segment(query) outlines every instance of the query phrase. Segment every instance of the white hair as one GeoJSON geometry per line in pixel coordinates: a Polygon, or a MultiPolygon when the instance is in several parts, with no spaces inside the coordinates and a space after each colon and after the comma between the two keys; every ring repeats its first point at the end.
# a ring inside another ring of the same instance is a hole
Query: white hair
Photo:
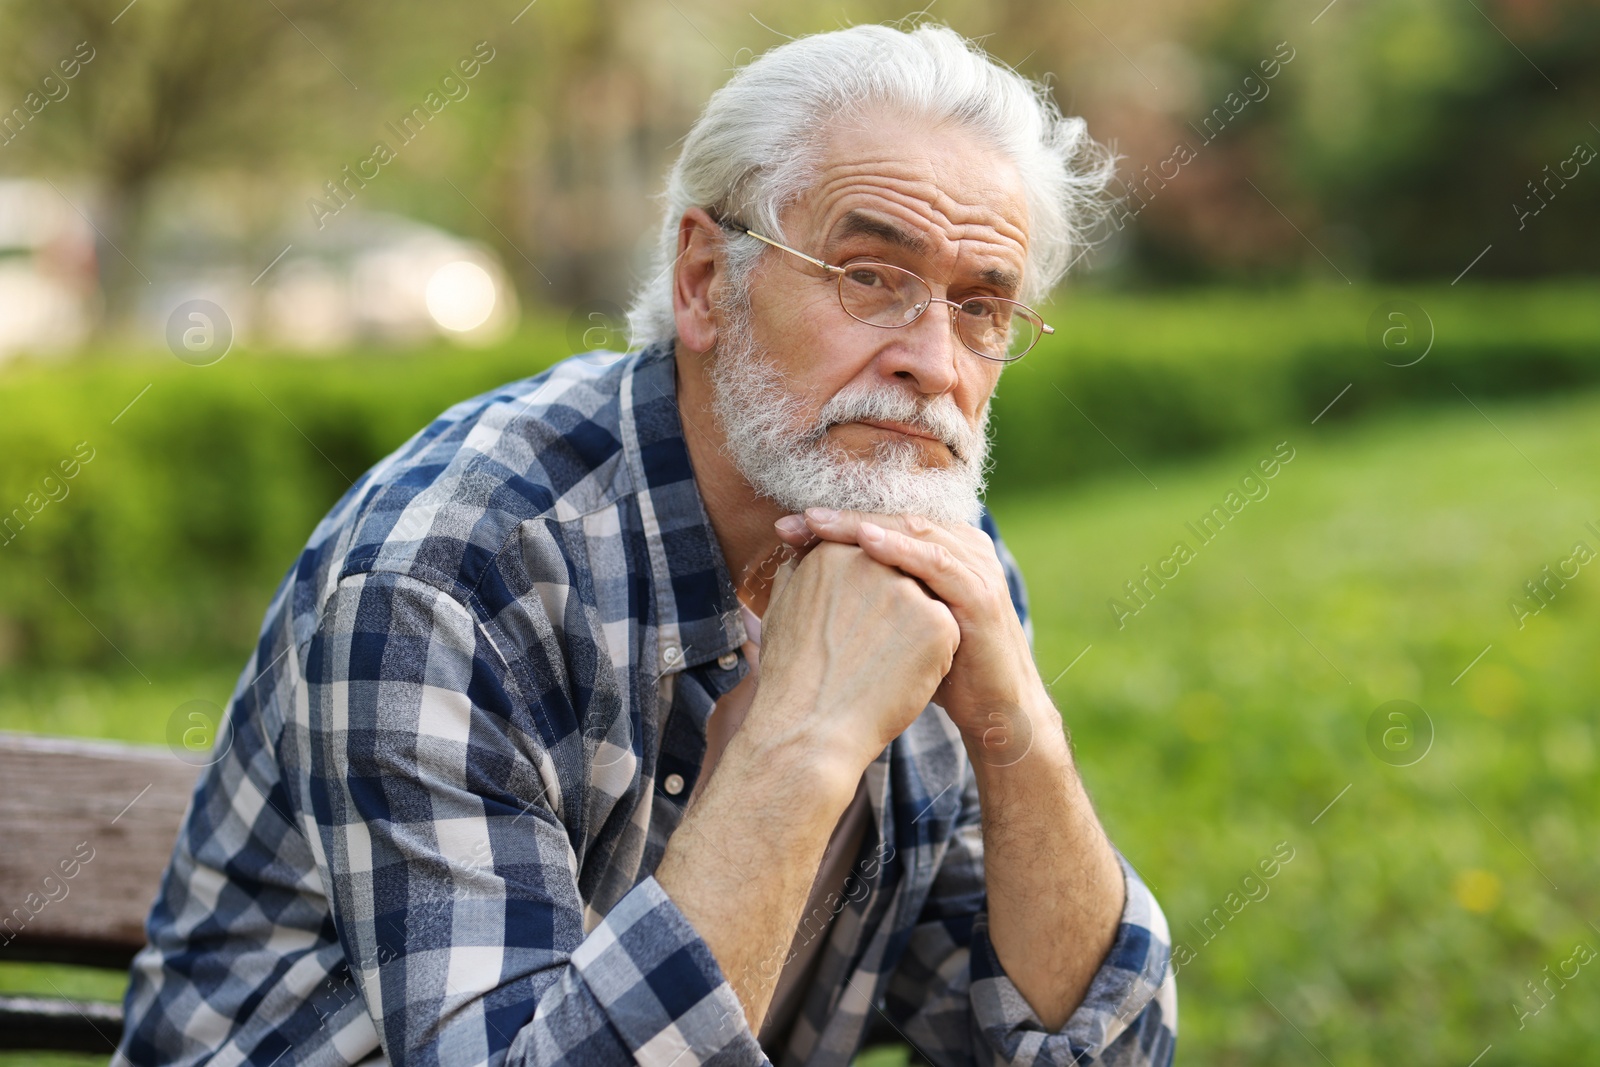
{"type": "MultiPolygon", "coordinates": [[[[1089,137],[1083,119],[1063,116],[1044,87],[997,63],[980,48],[948,27],[925,23],[908,32],[888,26],[864,25],[798,38],[766,52],[741,69],[713,95],[688,134],[667,181],[664,216],[649,279],[636,293],[629,317],[635,344],[676,339],[672,289],[680,221],[687,210],[699,206],[718,219],[735,216],[754,229],[785,241],[779,215],[815,181],[820,149],[834,124],[883,111],[966,126],[1016,165],[1025,189],[1029,235],[1021,298],[1028,303],[1045,297],[1065,273],[1100,208],[1101,197],[1115,170],[1111,155],[1089,137]]],[[[766,245],[753,240],[725,244],[726,265],[732,286],[742,288],[766,245]]]]}

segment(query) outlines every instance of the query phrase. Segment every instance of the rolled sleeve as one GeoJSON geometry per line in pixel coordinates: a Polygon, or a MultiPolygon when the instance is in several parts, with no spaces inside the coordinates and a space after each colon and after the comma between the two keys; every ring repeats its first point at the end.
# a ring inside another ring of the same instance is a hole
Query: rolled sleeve
{"type": "Polygon", "coordinates": [[[974,1023],[1000,1064],[1068,1063],[1114,1067],[1161,1067],[1172,1062],[1176,1035],[1176,984],[1170,968],[1170,936],[1164,915],[1151,892],[1124,858],[1118,854],[1126,885],[1126,903],[1116,938],[1079,1007],[1055,1033],[1048,1032],[1001,965],[987,934],[987,913],[979,915],[973,927],[971,999],[974,1023]]]}
{"type": "Polygon", "coordinates": [[[914,1047],[937,1067],[1024,1067],[1071,1064],[1099,1067],[1168,1067],[1174,1056],[1177,1022],[1176,988],[1170,965],[1170,935],[1166,919],[1154,897],[1125,858],[1118,854],[1127,890],[1118,932],[1082,1003],[1056,1032],[1048,1031],[1003,968],[989,938],[980,806],[976,781],[969,764],[953,835],[886,991],[886,1011],[914,1047]]]}
{"type": "MultiPolygon", "coordinates": [[[[573,955],[572,966],[639,1064],[762,1063],[765,1059],[744,1021],[743,1009],[708,947],[654,877],[649,875],[624,896],[573,955]]],[[[537,1056],[531,1062],[547,1062],[537,1056]]]]}

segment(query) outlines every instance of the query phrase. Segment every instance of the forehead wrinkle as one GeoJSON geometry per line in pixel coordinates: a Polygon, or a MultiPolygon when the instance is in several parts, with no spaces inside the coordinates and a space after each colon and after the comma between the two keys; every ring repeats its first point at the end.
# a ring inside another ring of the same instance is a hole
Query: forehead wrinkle
{"type": "Polygon", "coordinates": [[[821,203],[842,198],[858,191],[905,206],[917,214],[934,216],[934,225],[949,232],[943,235],[956,242],[992,234],[1014,243],[1020,249],[1026,247],[1026,231],[999,208],[986,206],[992,201],[1008,207],[1022,207],[1007,190],[994,187],[973,191],[980,199],[971,204],[962,203],[949,194],[944,186],[920,168],[901,160],[869,160],[824,167],[825,176],[816,186],[814,200],[821,203]]]}
{"type": "MultiPolygon", "coordinates": [[[[814,195],[826,212],[829,204],[847,203],[862,195],[905,208],[924,225],[931,224],[940,248],[929,247],[927,232],[912,228],[895,214],[874,205],[870,208],[850,207],[826,232],[820,251],[826,255],[851,236],[877,237],[928,259],[952,262],[961,259],[964,245],[973,249],[969,255],[1012,261],[1026,258],[1025,236],[1001,214],[980,206],[968,210],[994,219],[957,223],[950,217],[952,210],[964,213],[964,207],[927,182],[899,180],[862,167],[862,174],[840,175],[824,182],[814,195]],[[914,239],[914,245],[891,236],[895,232],[914,239]]],[[[975,271],[975,276],[1009,295],[1020,289],[1021,272],[1008,266],[991,266],[975,271]]]]}

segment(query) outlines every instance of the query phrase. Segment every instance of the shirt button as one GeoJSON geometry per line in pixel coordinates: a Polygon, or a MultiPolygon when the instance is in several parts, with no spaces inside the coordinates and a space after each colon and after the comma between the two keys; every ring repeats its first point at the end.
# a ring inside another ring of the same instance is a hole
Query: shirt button
{"type": "Polygon", "coordinates": [[[722,670],[732,670],[738,664],[738,655],[734,652],[728,652],[718,658],[717,663],[722,670]]]}
{"type": "Polygon", "coordinates": [[[675,645],[668,645],[661,651],[661,658],[664,664],[670,665],[676,663],[680,655],[680,649],[675,645]]]}
{"type": "Polygon", "coordinates": [[[685,784],[683,777],[676,773],[672,773],[665,778],[663,784],[665,790],[669,795],[676,796],[682,792],[685,784]]]}

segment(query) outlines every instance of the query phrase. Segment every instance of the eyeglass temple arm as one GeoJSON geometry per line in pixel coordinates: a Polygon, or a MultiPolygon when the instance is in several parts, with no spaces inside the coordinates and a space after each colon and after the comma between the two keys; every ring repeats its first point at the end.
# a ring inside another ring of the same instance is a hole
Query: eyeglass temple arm
{"type": "Polygon", "coordinates": [[[840,274],[844,273],[844,268],[829,264],[822,260],[782,244],[754,231],[748,229],[736,223],[728,223],[731,227],[743,233],[778,249],[799,257],[816,266],[833,273],[840,274]]]}

